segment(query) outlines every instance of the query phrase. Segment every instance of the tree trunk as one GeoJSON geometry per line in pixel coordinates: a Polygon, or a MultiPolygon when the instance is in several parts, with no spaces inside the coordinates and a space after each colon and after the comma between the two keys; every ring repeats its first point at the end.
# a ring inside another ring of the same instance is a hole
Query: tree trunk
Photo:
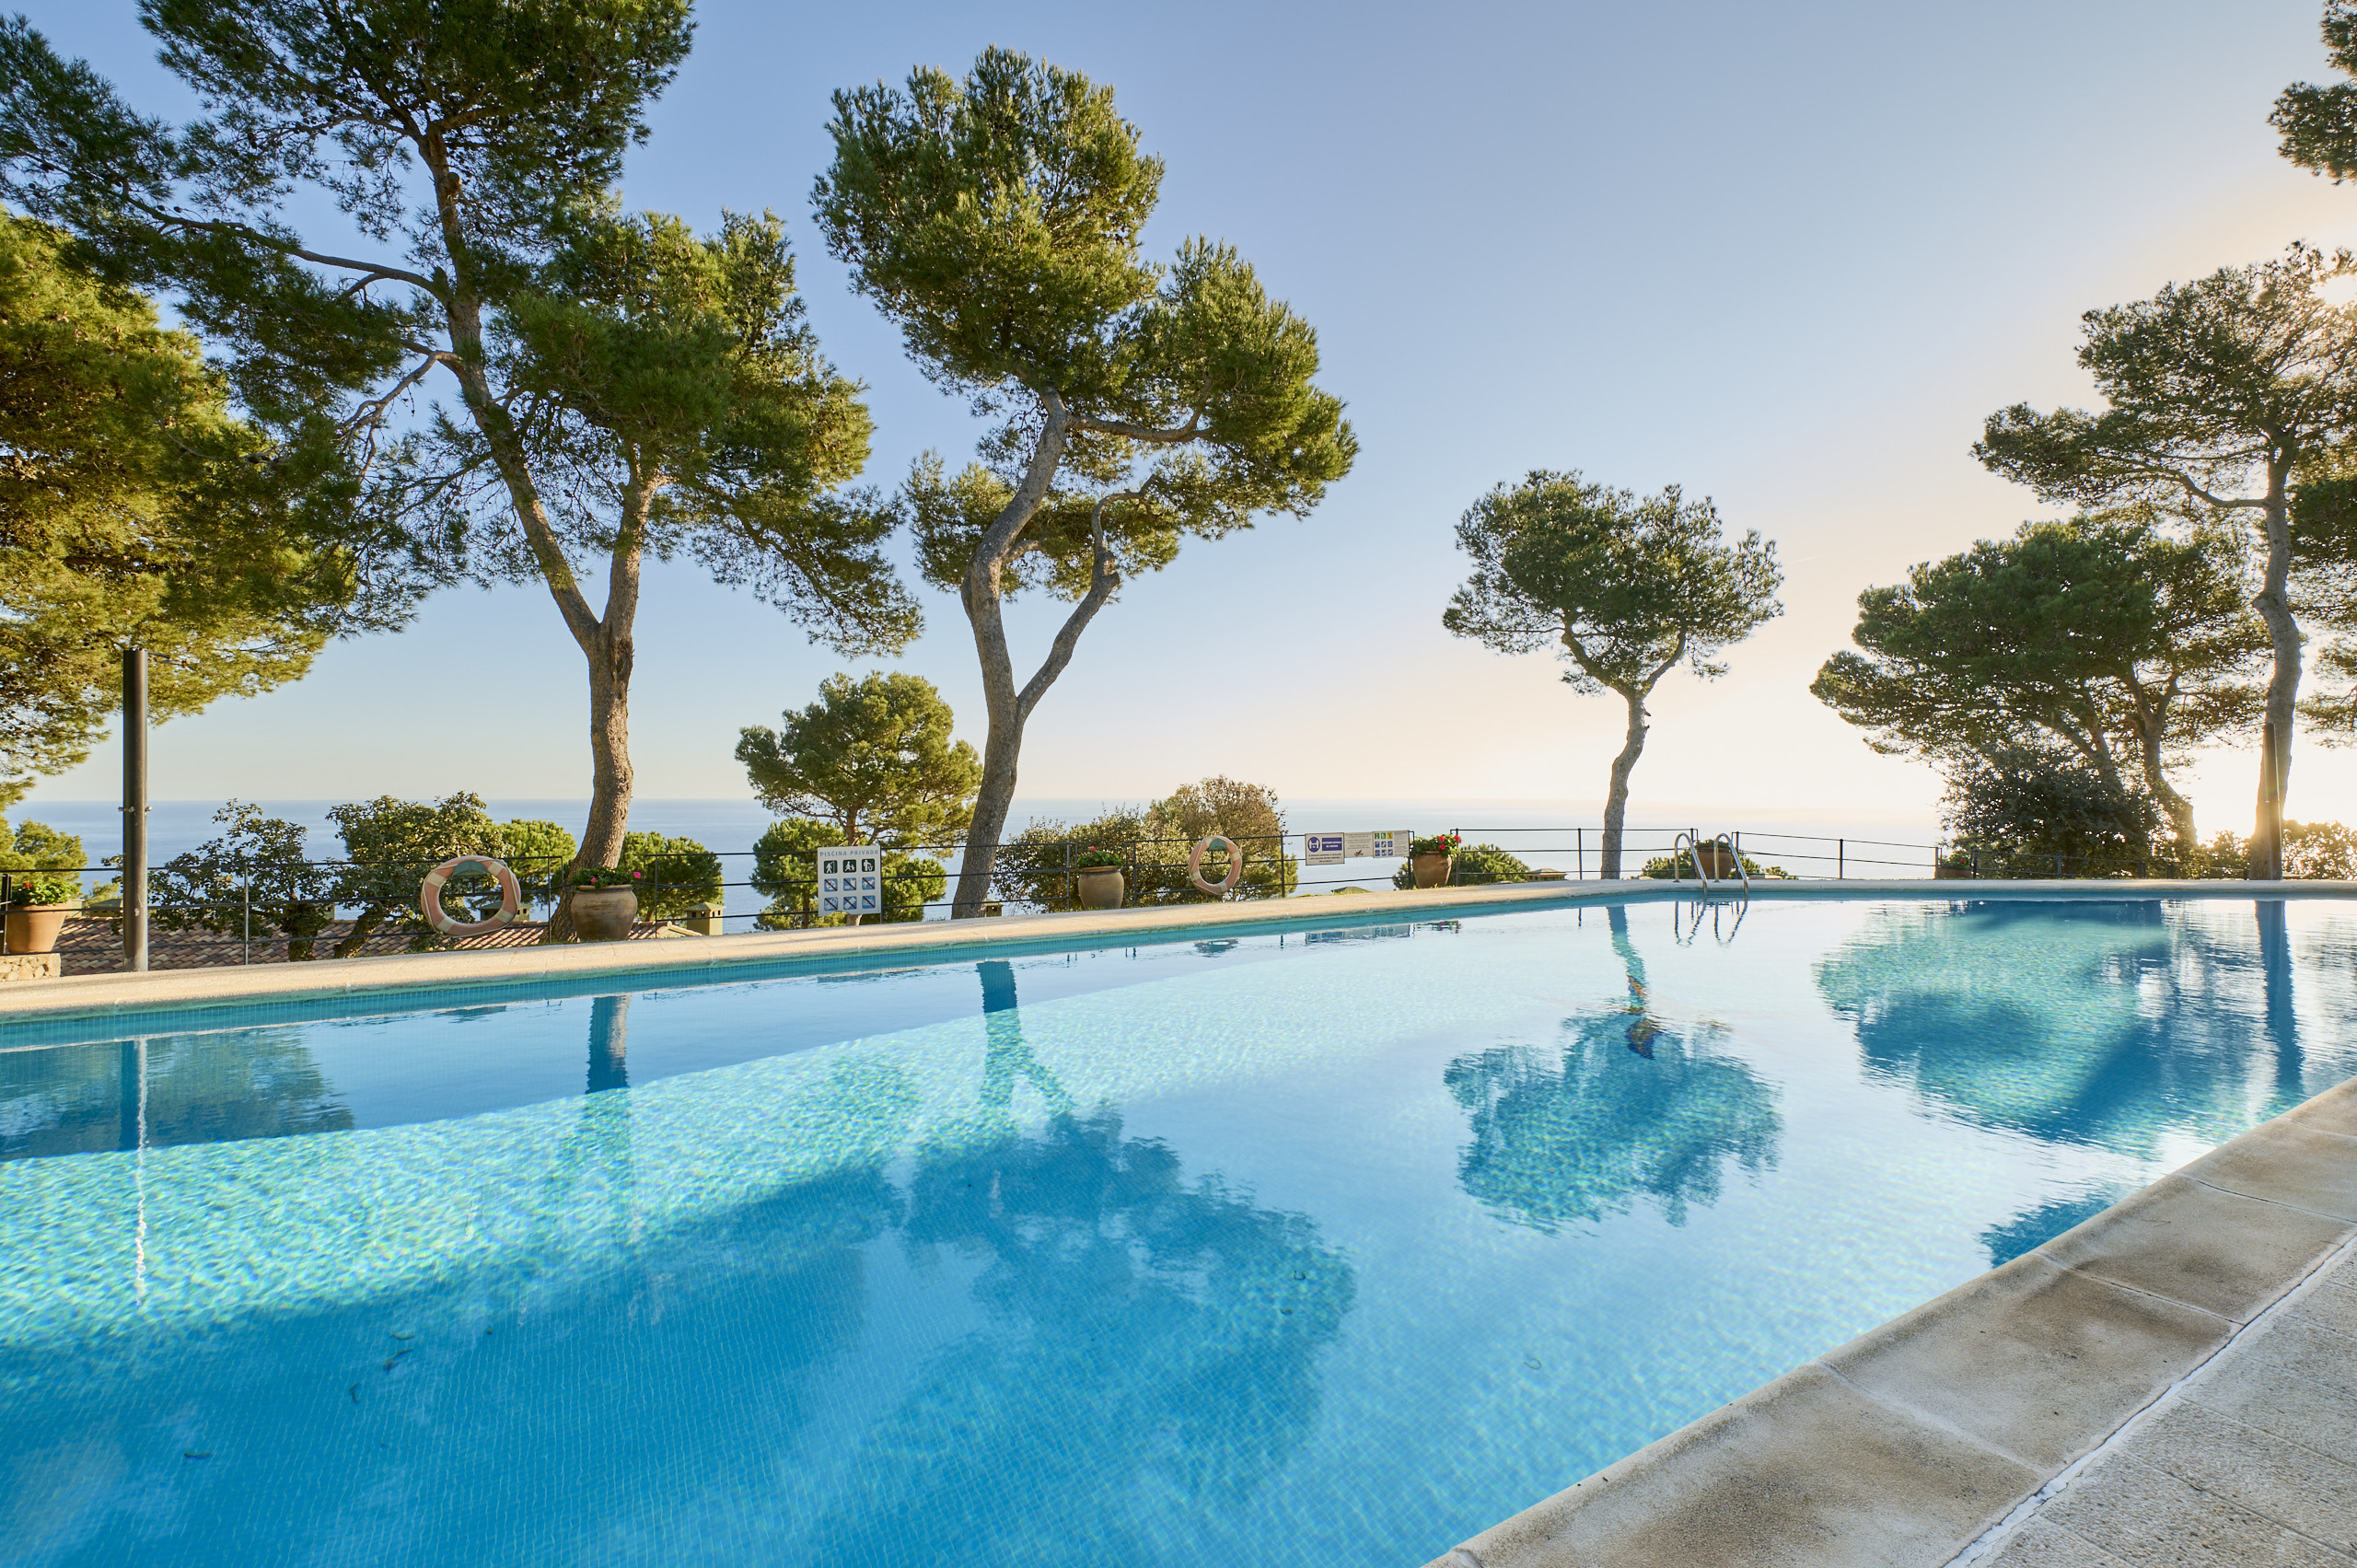
{"type": "Polygon", "coordinates": [[[2164,734],[2166,726],[2166,706],[2155,706],[2143,689],[2132,689],[2136,706],[2134,717],[2139,761],[2144,783],[2167,817],[2178,852],[2180,869],[2199,846],[2191,801],[2169,784],[2162,764],[2164,734]]]}
{"type": "Polygon", "coordinates": [[[1648,730],[1643,691],[1621,690],[1629,712],[1625,743],[1612,763],[1603,824],[1600,877],[1608,880],[1621,876],[1622,842],[1630,777],[1642,751],[1648,730]]]}
{"type": "Polygon", "coordinates": [[[980,916],[989,893],[996,846],[1002,838],[1017,779],[1017,764],[1025,726],[1004,624],[996,563],[978,593],[972,571],[963,596],[979,657],[987,714],[987,728],[974,819],[969,829],[951,911],[953,920],[980,916]]]}
{"type": "Polygon", "coordinates": [[[2268,490],[2263,509],[2268,552],[2263,587],[2253,601],[2269,631],[2273,657],[2263,723],[2260,784],[2246,872],[2250,879],[2275,880],[2282,877],[2282,825],[2291,762],[2291,747],[2302,668],[2300,634],[2288,600],[2291,546],[2286,493],[2291,459],[2285,454],[2270,460],[2268,490]]]}

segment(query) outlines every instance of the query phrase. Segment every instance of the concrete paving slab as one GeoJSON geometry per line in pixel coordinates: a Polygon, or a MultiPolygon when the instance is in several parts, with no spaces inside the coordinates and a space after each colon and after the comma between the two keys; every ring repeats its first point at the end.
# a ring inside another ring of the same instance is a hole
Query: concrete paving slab
{"type": "Polygon", "coordinates": [[[2034,1251],[1823,1356],[1824,1364],[1866,1391],[1939,1421],[2048,1474],[2090,1450],[2226,1341],[2235,1326],[2223,1317],[2070,1270],[2034,1251]]]}
{"type": "MultiPolygon", "coordinates": [[[[2201,1308],[2239,1323],[2248,1321],[2283,1294],[2288,1281],[2298,1279],[2313,1260],[2357,1228],[2351,1222],[2213,1188],[2179,1174],[2163,1179],[2038,1249],[2055,1262],[2124,1286],[2201,1308]]],[[[2268,1140],[2244,1160],[2250,1164],[2297,1141],[2295,1129],[2268,1140]]],[[[2327,1184],[2315,1179],[2297,1184],[2304,1190],[2327,1184]]]]}
{"type": "Polygon", "coordinates": [[[2344,1551],[2357,1551],[2357,1467],[2229,1419],[2190,1398],[2157,1413],[2125,1450],[2141,1461],[2199,1490],[2221,1497],[2286,1526],[2327,1546],[2344,1551]]]}
{"type": "Polygon", "coordinates": [[[2121,1453],[2093,1469],[2043,1511],[2045,1522],[2076,1535],[2137,1568],[2348,1568],[2350,1559],[2269,1518],[2121,1453]]]}
{"type": "Polygon", "coordinates": [[[2038,1483],[2037,1471],[1976,1443],[1872,1400],[1819,1366],[1795,1371],[1551,1500],[1467,1542],[1434,1568],[1550,1568],[1568,1564],[1610,1564],[1612,1568],[1871,1568],[1896,1562],[1939,1562],[1979,1534],[2038,1483]]]}
{"type": "Polygon", "coordinates": [[[2122,1560],[2061,1527],[2040,1519],[2032,1521],[2013,1538],[1998,1554],[1982,1560],[1988,1568],[2129,1568],[2122,1560]]]}
{"type": "Polygon", "coordinates": [[[2216,1189],[2357,1223],[2357,1137],[2323,1125],[2270,1123],[2189,1164],[2178,1174],[2216,1189]]]}
{"type": "Polygon", "coordinates": [[[2357,1286],[2326,1280],[2293,1309],[2293,1315],[2319,1327],[2357,1339],[2357,1286]]]}

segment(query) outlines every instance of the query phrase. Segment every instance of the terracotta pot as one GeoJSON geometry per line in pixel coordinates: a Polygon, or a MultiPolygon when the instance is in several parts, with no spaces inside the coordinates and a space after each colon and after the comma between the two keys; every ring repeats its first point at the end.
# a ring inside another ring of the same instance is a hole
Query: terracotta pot
{"type": "Polygon", "coordinates": [[[1934,879],[1970,879],[1975,874],[1970,865],[1955,865],[1945,862],[1939,862],[1934,864],[1933,872],[1934,879]]]}
{"type": "Polygon", "coordinates": [[[1738,874],[1738,862],[1736,854],[1726,846],[1713,842],[1701,845],[1696,853],[1694,858],[1701,870],[1713,880],[1731,878],[1738,874]]]}
{"type": "Polygon", "coordinates": [[[1075,896],[1082,908],[1093,910],[1117,909],[1122,906],[1126,890],[1125,877],[1120,866],[1079,867],[1074,876],[1075,896]]]}
{"type": "Polygon", "coordinates": [[[45,954],[54,951],[65,917],[76,911],[78,904],[10,905],[6,915],[5,929],[7,952],[13,954],[45,954]]]}
{"type": "Polygon", "coordinates": [[[573,893],[571,906],[577,939],[584,942],[626,940],[638,915],[638,892],[630,887],[598,889],[577,889],[573,893]]]}
{"type": "Polygon", "coordinates": [[[1446,886],[1449,879],[1453,858],[1446,854],[1424,853],[1411,856],[1411,865],[1416,888],[1427,889],[1446,886]]]}

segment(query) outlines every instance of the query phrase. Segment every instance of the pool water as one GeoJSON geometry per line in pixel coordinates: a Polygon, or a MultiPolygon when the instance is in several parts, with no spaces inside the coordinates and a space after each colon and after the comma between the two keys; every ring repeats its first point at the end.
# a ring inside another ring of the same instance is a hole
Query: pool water
{"type": "Polygon", "coordinates": [[[1414,1564],[1813,1355],[2034,1245],[2221,1141],[2357,1072],[2357,903],[2226,900],[1756,901],[1737,924],[1666,901],[1328,928],[572,997],[528,993],[386,1016],[327,1016],[104,1040],[29,1024],[0,1032],[0,1562],[27,1564],[1414,1564]]]}

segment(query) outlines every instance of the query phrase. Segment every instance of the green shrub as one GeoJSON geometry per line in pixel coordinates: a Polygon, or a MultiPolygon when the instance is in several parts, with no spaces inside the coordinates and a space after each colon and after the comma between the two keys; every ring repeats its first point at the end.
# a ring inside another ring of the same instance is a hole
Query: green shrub
{"type": "MultiPolygon", "coordinates": [[[[1449,886],[1474,886],[1531,879],[1532,867],[1493,842],[1463,845],[1460,842],[1452,857],[1449,886]]],[[[1393,873],[1393,887],[1405,890],[1416,887],[1411,865],[1403,862],[1393,873]]],[[[1415,840],[1415,843],[1429,843],[1457,837],[1453,835],[1441,835],[1433,840],[1415,840]]]]}

